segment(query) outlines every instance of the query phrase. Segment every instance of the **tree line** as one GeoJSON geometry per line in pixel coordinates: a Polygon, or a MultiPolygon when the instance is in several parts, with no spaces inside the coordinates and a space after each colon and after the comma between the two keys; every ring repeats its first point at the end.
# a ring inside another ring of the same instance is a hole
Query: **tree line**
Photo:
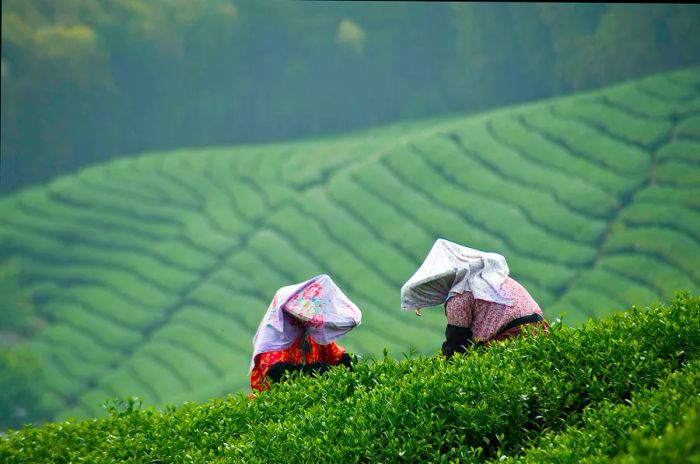
{"type": "Polygon", "coordinates": [[[694,5],[558,4],[511,3],[314,2],[202,0],[3,0],[2,5],[2,112],[0,193],[114,156],[175,147],[248,143],[313,136],[437,114],[471,112],[600,86],[649,73],[699,63],[700,9],[694,5]]]}

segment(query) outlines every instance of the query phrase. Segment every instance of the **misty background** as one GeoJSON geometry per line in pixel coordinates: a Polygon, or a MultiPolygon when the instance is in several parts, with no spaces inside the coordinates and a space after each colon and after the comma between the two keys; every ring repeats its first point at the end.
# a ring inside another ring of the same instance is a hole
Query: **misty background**
{"type": "Polygon", "coordinates": [[[3,0],[2,5],[2,112],[0,194],[115,156],[176,147],[251,143],[319,136],[397,121],[451,113],[468,113],[602,86],[651,73],[700,63],[700,8],[694,5],[353,2],[235,1],[223,0],[3,0]]]}

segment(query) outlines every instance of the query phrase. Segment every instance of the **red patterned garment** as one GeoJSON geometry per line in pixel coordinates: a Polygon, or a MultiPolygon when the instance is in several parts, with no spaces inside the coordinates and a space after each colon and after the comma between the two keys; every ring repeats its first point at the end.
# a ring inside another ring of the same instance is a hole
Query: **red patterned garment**
{"type": "MultiPolygon", "coordinates": [[[[302,347],[302,338],[300,337],[290,346],[283,350],[266,352],[258,354],[254,360],[254,366],[251,372],[251,387],[253,390],[262,391],[269,388],[269,383],[266,377],[269,370],[276,362],[290,362],[296,364],[301,365],[303,360],[302,347]]],[[[307,340],[309,344],[309,350],[306,356],[306,364],[311,364],[317,362],[323,362],[333,365],[337,365],[346,350],[333,342],[327,345],[322,345],[315,342],[312,338],[307,336],[307,340]]]]}
{"type": "MultiPolygon", "coordinates": [[[[471,291],[456,295],[449,299],[445,305],[448,324],[460,327],[471,328],[474,339],[486,342],[491,341],[498,334],[499,330],[515,319],[536,314],[540,315],[544,319],[541,309],[537,303],[522,285],[508,276],[499,289],[511,296],[514,303],[507,305],[490,302],[474,298],[471,291]]],[[[520,332],[520,328],[516,327],[497,337],[497,339],[503,339],[505,335],[516,335],[520,332]]]]}

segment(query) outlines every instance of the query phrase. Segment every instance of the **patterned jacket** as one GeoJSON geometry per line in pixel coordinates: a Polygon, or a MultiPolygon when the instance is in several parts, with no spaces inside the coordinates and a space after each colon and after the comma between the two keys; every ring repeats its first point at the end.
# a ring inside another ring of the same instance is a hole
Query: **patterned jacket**
{"type": "MultiPolygon", "coordinates": [[[[260,353],[255,357],[254,366],[251,372],[251,387],[253,390],[262,391],[269,388],[269,380],[266,376],[275,363],[290,363],[301,365],[304,360],[302,350],[302,339],[301,337],[290,346],[283,350],[260,353]]],[[[305,360],[306,364],[310,364],[320,362],[335,365],[339,364],[346,350],[333,342],[327,345],[320,345],[307,336],[309,347],[305,360]]]]}
{"type": "Polygon", "coordinates": [[[506,292],[514,299],[512,305],[504,305],[477,299],[469,292],[453,296],[445,304],[448,325],[470,329],[474,340],[486,342],[490,341],[511,322],[527,316],[539,315],[544,320],[542,310],[526,289],[512,278],[507,277],[500,288],[506,292]]]}

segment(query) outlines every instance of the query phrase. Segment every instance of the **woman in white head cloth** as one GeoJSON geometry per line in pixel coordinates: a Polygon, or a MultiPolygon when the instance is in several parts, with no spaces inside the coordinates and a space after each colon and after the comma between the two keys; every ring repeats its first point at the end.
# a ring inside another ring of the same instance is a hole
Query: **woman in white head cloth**
{"type": "Polygon", "coordinates": [[[449,358],[455,353],[462,353],[473,344],[485,344],[519,335],[523,325],[530,324],[538,325],[546,333],[549,329],[540,307],[525,288],[509,276],[509,269],[503,256],[469,248],[438,238],[419,270],[403,285],[401,292],[402,307],[407,310],[415,309],[418,315],[422,308],[444,303],[447,324],[442,351],[449,358]]]}
{"type": "Polygon", "coordinates": [[[351,369],[351,358],[345,349],[335,343],[337,339],[361,323],[361,311],[335,284],[328,275],[320,275],[301,283],[280,288],[276,293],[253,339],[254,351],[250,368],[251,389],[261,391],[269,388],[269,382],[279,382],[286,373],[295,371],[314,375],[327,371],[331,366],[344,365],[351,369]]]}

